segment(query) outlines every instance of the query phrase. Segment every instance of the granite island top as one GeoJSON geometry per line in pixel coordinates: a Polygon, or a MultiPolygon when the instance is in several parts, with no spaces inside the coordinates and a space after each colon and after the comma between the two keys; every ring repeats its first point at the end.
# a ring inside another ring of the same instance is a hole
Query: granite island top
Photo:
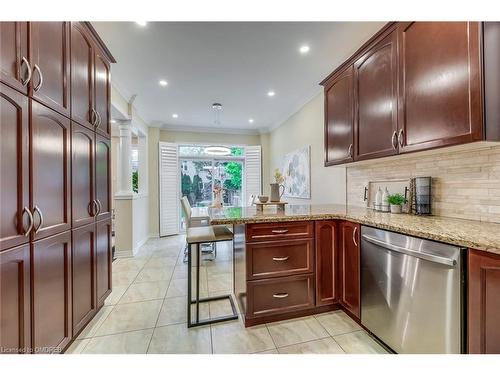
{"type": "Polygon", "coordinates": [[[485,251],[493,253],[500,254],[500,223],[493,223],[434,216],[419,216],[407,214],[396,214],[384,213],[361,207],[329,204],[325,205],[288,205],[283,213],[273,208],[265,209],[261,212],[257,211],[255,207],[193,208],[193,216],[208,216],[212,225],[226,224],[239,224],[262,223],[310,220],[320,220],[337,219],[346,220],[378,228],[414,236],[485,251]]]}

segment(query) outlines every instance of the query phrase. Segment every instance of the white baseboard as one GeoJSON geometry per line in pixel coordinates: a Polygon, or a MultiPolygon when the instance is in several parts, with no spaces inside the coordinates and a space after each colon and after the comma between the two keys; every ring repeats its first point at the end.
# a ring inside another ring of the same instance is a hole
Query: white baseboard
{"type": "Polygon", "coordinates": [[[134,251],[132,250],[116,250],[115,248],[115,252],[114,254],[115,258],[129,258],[134,256],[134,251]]]}

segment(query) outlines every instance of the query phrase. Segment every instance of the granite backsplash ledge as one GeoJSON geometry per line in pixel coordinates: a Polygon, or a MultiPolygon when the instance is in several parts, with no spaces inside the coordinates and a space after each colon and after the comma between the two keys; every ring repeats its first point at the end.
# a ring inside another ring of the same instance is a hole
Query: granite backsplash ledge
{"type": "Polygon", "coordinates": [[[403,179],[429,175],[433,178],[432,189],[432,215],[456,218],[500,223],[500,144],[491,144],[479,145],[472,149],[446,149],[433,152],[395,156],[366,163],[348,165],[346,169],[347,191],[347,206],[365,206],[363,199],[364,187],[371,181],[394,179],[403,179]]]}

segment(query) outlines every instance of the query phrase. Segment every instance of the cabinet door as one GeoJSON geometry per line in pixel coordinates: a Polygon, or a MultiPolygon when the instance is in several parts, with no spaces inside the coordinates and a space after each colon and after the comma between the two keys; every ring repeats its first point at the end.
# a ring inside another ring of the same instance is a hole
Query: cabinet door
{"type": "Polygon", "coordinates": [[[33,349],[39,353],[60,352],[70,342],[72,335],[71,307],[72,303],[71,282],[71,231],[63,233],[37,241],[32,244],[32,291],[33,295],[32,336],[33,349]]]}
{"type": "Polygon", "coordinates": [[[500,312],[500,256],[486,253],[481,251],[469,250],[468,285],[468,352],[474,354],[484,353],[495,354],[500,354],[500,324],[499,320],[500,312]]]}
{"type": "Polygon", "coordinates": [[[28,98],[4,84],[0,84],[0,174],[1,178],[0,201],[0,251],[15,246],[28,242],[30,238],[24,235],[29,227],[29,202],[29,165],[28,98]]]}
{"type": "Polygon", "coordinates": [[[328,305],[336,302],[337,298],[337,275],[336,271],[337,265],[337,221],[316,221],[315,226],[316,284],[316,305],[328,305]]]}
{"type": "Polygon", "coordinates": [[[111,217],[111,207],[110,162],[111,158],[110,141],[106,138],[97,134],[96,135],[95,169],[96,190],[95,197],[98,203],[99,208],[99,212],[97,216],[97,220],[100,220],[111,217]]]}
{"type": "Polygon", "coordinates": [[[353,69],[350,65],[346,70],[336,77],[331,80],[325,87],[325,132],[324,136],[325,146],[325,166],[339,164],[353,161],[354,150],[353,139],[353,69]]]}
{"type": "Polygon", "coordinates": [[[412,22],[401,24],[398,28],[399,37],[400,71],[399,125],[401,129],[400,142],[400,150],[406,152],[463,143],[482,139],[482,118],[480,64],[480,24],[475,22],[412,22]]]}
{"type": "Polygon", "coordinates": [[[29,245],[25,245],[5,252],[0,252],[0,353],[12,354],[20,352],[27,352],[31,346],[30,309],[30,252],[29,245]]]}
{"type": "Polygon", "coordinates": [[[28,48],[28,22],[0,22],[0,81],[4,83],[27,95],[30,74],[28,48]]]}
{"type": "Polygon", "coordinates": [[[96,223],[96,272],[97,294],[98,306],[103,305],[106,298],[111,292],[112,286],[112,253],[111,230],[111,222],[110,218],[96,223]]]}
{"type": "Polygon", "coordinates": [[[73,335],[75,335],[90,321],[95,314],[97,306],[96,295],[96,279],[95,275],[96,257],[95,247],[96,243],[95,232],[96,228],[94,223],[72,230],[72,294],[73,298],[72,311],[73,335]]]}
{"type": "Polygon", "coordinates": [[[96,121],[95,113],[92,112],[93,100],[93,45],[89,33],[79,22],[72,23],[71,36],[71,119],[94,130],[94,124],[96,121]]]}
{"type": "Polygon", "coordinates": [[[32,178],[32,194],[35,240],[40,238],[70,229],[71,222],[70,215],[71,199],[70,192],[70,120],[32,100],[31,134],[32,156],[31,160],[32,178]]]}
{"type": "Polygon", "coordinates": [[[97,131],[105,136],[109,137],[111,133],[110,124],[110,104],[111,100],[110,83],[110,66],[105,57],[100,52],[98,46],[94,49],[96,50],[94,61],[94,82],[95,98],[94,107],[98,114],[98,124],[97,131]]]}
{"type": "Polygon", "coordinates": [[[340,296],[341,304],[356,317],[360,318],[360,263],[359,232],[360,234],[359,224],[348,222],[342,222],[340,227],[341,229],[340,265],[341,271],[341,294],[340,296]]]}
{"type": "Polygon", "coordinates": [[[33,71],[33,76],[31,82],[31,96],[47,106],[57,111],[66,116],[70,116],[70,82],[69,78],[70,66],[70,22],[30,22],[31,34],[31,39],[30,52],[33,71]]]}
{"type": "Polygon", "coordinates": [[[95,186],[94,177],[94,152],[95,148],[94,139],[94,132],[73,122],[72,125],[71,151],[72,155],[72,166],[71,170],[72,180],[72,225],[75,227],[92,223],[97,212],[97,206],[94,200],[94,190],[95,186]]]}
{"type": "Polygon", "coordinates": [[[360,160],[396,154],[398,146],[397,137],[397,93],[398,77],[397,54],[397,33],[393,32],[371,47],[354,65],[354,81],[355,123],[355,159],[360,160]]]}

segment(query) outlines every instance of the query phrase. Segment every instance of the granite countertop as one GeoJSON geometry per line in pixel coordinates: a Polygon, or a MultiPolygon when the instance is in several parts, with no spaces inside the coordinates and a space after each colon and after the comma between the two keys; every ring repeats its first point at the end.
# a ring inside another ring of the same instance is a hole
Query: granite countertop
{"type": "Polygon", "coordinates": [[[377,212],[363,207],[351,207],[343,205],[288,205],[284,212],[279,212],[274,208],[267,208],[262,212],[257,212],[255,207],[194,208],[193,209],[193,216],[209,216],[211,225],[226,224],[241,224],[275,222],[310,220],[342,219],[396,232],[489,252],[500,254],[500,223],[492,223],[433,216],[420,216],[405,214],[394,214],[377,212]]]}

